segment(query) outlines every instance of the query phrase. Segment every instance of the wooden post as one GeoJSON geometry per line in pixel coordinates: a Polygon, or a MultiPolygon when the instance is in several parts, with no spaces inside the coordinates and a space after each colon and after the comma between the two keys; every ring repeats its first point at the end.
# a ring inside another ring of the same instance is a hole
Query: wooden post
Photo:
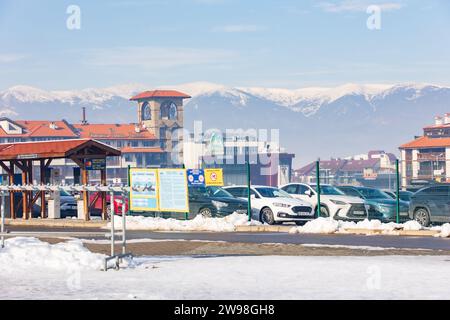
{"type": "MultiPolygon", "coordinates": [[[[12,191],[10,191],[10,216],[12,219],[16,219],[15,204],[14,197],[15,199],[15,193],[12,191]]],[[[13,161],[10,161],[9,183],[10,186],[14,184],[14,165],[13,161]]]]}
{"type": "MultiPolygon", "coordinates": [[[[28,199],[28,218],[31,219],[32,219],[33,215],[33,192],[31,191],[29,191],[27,201],[28,199]]],[[[33,162],[34,161],[30,160],[24,163],[27,165],[28,173],[28,184],[33,184],[33,162]]]]}
{"type": "MultiPolygon", "coordinates": [[[[88,191],[84,191],[83,194],[83,200],[84,212],[85,220],[88,221],[90,220],[89,209],[89,195],[88,191]]],[[[88,172],[83,166],[81,169],[82,180],[82,184],[86,186],[88,185],[88,172]]]]}
{"type": "MultiPolygon", "coordinates": [[[[28,195],[27,191],[23,191],[22,194],[22,217],[23,219],[27,219],[28,207],[28,195]]],[[[24,169],[26,168],[21,168],[22,172],[22,186],[25,186],[27,183],[27,170],[24,169]]]]}
{"type": "MultiPolygon", "coordinates": [[[[46,203],[45,198],[45,191],[41,191],[40,199],[41,205],[41,210],[40,214],[41,218],[45,218],[46,203]]],[[[45,161],[46,160],[42,159],[40,161],[40,181],[41,185],[45,185],[45,161]]]]}
{"type": "MultiPolygon", "coordinates": [[[[107,220],[108,219],[107,212],[107,205],[106,192],[101,192],[102,210],[102,218],[103,220],[107,220]]],[[[102,169],[100,173],[101,175],[101,184],[102,186],[106,186],[106,169],[102,169]]],[[[111,203],[111,207],[115,204],[111,203]]]]}

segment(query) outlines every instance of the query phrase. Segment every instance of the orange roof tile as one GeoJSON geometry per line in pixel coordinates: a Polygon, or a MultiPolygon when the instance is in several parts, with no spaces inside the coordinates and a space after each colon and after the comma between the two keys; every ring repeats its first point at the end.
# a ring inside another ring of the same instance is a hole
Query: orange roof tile
{"type": "Polygon", "coordinates": [[[430,138],[426,136],[422,136],[412,141],[407,143],[400,146],[400,149],[404,149],[423,148],[432,148],[445,147],[450,146],[450,138],[430,138]]]}
{"type": "Polygon", "coordinates": [[[149,147],[147,148],[137,148],[129,147],[125,147],[121,149],[122,154],[123,153],[164,153],[164,151],[160,148],[149,147]]]}
{"type": "Polygon", "coordinates": [[[185,99],[190,98],[192,97],[188,95],[178,91],[172,90],[156,90],[152,91],[146,91],[139,94],[129,99],[132,101],[143,99],[156,98],[181,98],[185,99]]]}
{"type": "Polygon", "coordinates": [[[64,158],[75,152],[84,146],[94,145],[98,148],[104,150],[105,155],[112,156],[120,156],[120,151],[96,141],[88,139],[76,139],[72,140],[47,141],[43,142],[30,142],[16,143],[0,144],[0,160],[22,159],[64,158]]]}
{"type": "Polygon", "coordinates": [[[89,124],[85,125],[79,124],[75,124],[74,126],[79,132],[80,138],[103,139],[148,139],[155,140],[156,136],[146,129],[140,129],[140,132],[136,132],[136,124],[89,124]]]}
{"type": "Polygon", "coordinates": [[[14,122],[23,128],[24,132],[21,134],[8,134],[0,127],[0,137],[55,137],[74,138],[78,137],[76,133],[72,131],[69,124],[64,121],[28,121],[18,120],[14,122]],[[51,127],[52,122],[56,126],[52,129],[51,127]]]}

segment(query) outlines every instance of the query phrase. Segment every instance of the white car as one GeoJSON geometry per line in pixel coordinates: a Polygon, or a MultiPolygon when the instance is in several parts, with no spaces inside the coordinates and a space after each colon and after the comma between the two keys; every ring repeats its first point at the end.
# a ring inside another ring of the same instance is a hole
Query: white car
{"type": "MultiPolygon", "coordinates": [[[[320,204],[321,202],[321,217],[332,217],[336,220],[362,220],[368,217],[368,210],[363,199],[357,197],[345,195],[342,191],[333,186],[324,184],[326,185],[321,185],[320,204]]],[[[291,183],[281,187],[281,189],[296,198],[307,202],[312,205],[317,212],[317,185],[309,185],[301,183],[291,183]]]]}
{"type": "MultiPolygon", "coordinates": [[[[272,225],[276,223],[290,222],[294,222],[299,225],[303,224],[308,221],[314,219],[314,211],[312,206],[307,202],[292,197],[285,192],[275,187],[261,186],[251,186],[251,203],[253,214],[258,221],[272,225]]],[[[247,199],[248,195],[247,186],[231,186],[223,188],[237,198],[242,198],[247,199]]]]}

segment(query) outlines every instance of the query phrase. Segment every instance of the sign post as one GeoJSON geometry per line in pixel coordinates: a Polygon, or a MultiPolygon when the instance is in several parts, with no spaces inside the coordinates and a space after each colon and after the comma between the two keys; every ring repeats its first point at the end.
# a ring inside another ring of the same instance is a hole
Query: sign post
{"type": "Polygon", "coordinates": [[[247,164],[247,184],[248,202],[247,210],[248,216],[248,220],[250,223],[252,214],[251,199],[251,179],[250,165],[249,161],[245,164],[247,164]]]}
{"type": "Polygon", "coordinates": [[[157,171],[159,188],[158,197],[159,211],[164,212],[171,212],[184,213],[189,212],[189,200],[186,170],[182,169],[159,169],[157,171]]]}
{"type": "Polygon", "coordinates": [[[4,248],[5,244],[5,235],[4,237],[5,229],[5,197],[4,193],[2,193],[1,198],[1,235],[2,233],[1,240],[1,248],[4,248]]]}
{"type": "Polygon", "coordinates": [[[111,192],[110,195],[111,216],[110,218],[111,230],[110,228],[111,236],[111,256],[114,256],[115,254],[115,232],[114,219],[115,217],[114,192],[111,192]]]}
{"type": "Polygon", "coordinates": [[[205,182],[206,186],[218,186],[220,187],[224,185],[223,173],[223,169],[204,169],[205,178],[205,182]]]}
{"type": "Polygon", "coordinates": [[[129,210],[133,212],[147,212],[158,211],[159,206],[158,203],[158,169],[140,169],[134,168],[130,170],[129,186],[130,184],[129,205],[129,210]]]}
{"type": "Polygon", "coordinates": [[[317,216],[319,219],[321,212],[321,201],[320,197],[321,193],[320,178],[320,158],[317,162],[316,160],[316,183],[317,191],[316,189],[317,195],[317,216]]]}
{"type": "Polygon", "coordinates": [[[396,222],[399,223],[400,221],[400,184],[399,165],[399,161],[397,158],[396,163],[396,222]]]}
{"type": "Polygon", "coordinates": [[[205,173],[203,169],[188,169],[187,172],[187,176],[188,186],[193,187],[200,187],[205,186],[205,173]]]}

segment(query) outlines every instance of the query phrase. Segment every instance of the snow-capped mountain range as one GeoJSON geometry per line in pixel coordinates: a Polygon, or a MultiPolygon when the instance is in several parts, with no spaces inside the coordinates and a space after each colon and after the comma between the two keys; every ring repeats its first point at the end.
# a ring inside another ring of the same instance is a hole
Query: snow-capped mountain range
{"type": "MultiPolygon", "coordinates": [[[[295,89],[244,87],[228,87],[223,85],[205,82],[196,82],[173,86],[162,86],[158,89],[170,88],[184,92],[194,97],[186,102],[185,122],[186,128],[192,128],[194,120],[203,120],[203,129],[214,128],[243,128],[280,129],[280,141],[288,151],[297,154],[297,162],[302,164],[318,157],[328,158],[364,152],[373,149],[383,149],[387,151],[396,152],[399,145],[412,139],[414,135],[421,133],[421,127],[432,123],[434,115],[450,112],[450,87],[430,84],[370,84],[364,85],[350,84],[334,87],[315,87],[295,89]]],[[[129,84],[99,89],[95,88],[65,91],[48,91],[28,86],[15,86],[0,92],[0,116],[7,116],[16,119],[64,119],[74,122],[80,121],[82,105],[87,107],[89,122],[136,122],[136,104],[127,100],[135,93],[155,88],[140,84],[129,84]]]]}

